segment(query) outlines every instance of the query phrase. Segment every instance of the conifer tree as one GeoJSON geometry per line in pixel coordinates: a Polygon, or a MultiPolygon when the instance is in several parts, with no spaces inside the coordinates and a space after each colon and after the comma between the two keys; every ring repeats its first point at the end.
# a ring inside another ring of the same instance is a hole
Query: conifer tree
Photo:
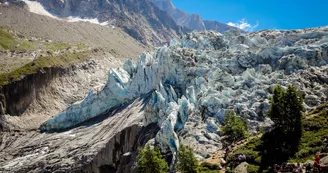
{"type": "Polygon", "coordinates": [[[222,129],[222,133],[227,136],[229,141],[232,142],[243,139],[247,138],[248,134],[247,127],[247,122],[245,123],[246,120],[242,120],[241,118],[237,117],[236,113],[232,111],[231,111],[227,113],[225,117],[225,121],[224,124],[221,129],[222,129]]]}
{"type": "Polygon", "coordinates": [[[149,145],[146,145],[145,148],[139,148],[139,151],[137,159],[137,169],[139,173],[164,173],[168,171],[168,165],[164,159],[163,158],[158,148],[156,151],[151,149],[149,145]]]}
{"type": "Polygon", "coordinates": [[[178,153],[178,158],[177,169],[183,173],[197,173],[198,171],[198,162],[194,155],[193,150],[188,146],[180,145],[178,153]]]}

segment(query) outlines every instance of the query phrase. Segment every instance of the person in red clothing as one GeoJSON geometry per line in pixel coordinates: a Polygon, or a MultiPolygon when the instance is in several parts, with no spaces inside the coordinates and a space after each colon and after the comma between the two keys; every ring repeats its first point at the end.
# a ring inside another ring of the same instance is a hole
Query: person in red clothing
{"type": "Polygon", "coordinates": [[[315,157],[314,164],[314,169],[316,169],[320,172],[322,169],[320,165],[320,157],[318,153],[317,153],[315,157]]]}

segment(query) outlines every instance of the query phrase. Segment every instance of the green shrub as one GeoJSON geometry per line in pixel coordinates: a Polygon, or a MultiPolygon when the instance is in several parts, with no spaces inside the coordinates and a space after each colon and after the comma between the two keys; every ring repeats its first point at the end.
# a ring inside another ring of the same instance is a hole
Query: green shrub
{"type": "Polygon", "coordinates": [[[206,162],[202,162],[204,163],[201,163],[200,167],[205,168],[207,168],[209,170],[219,170],[220,169],[220,165],[219,164],[215,164],[206,162]]]}
{"type": "Polygon", "coordinates": [[[306,121],[303,123],[303,126],[304,130],[309,131],[316,131],[322,128],[324,124],[320,121],[313,119],[306,121]]]}
{"type": "Polygon", "coordinates": [[[250,164],[259,164],[257,160],[259,156],[259,152],[252,150],[244,150],[240,149],[242,150],[238,150],[231,155],[228,156],[227,161],[230,162],[234,162],[236,159],[240,154],[244,154],[246,157],[246,162],[250,164]]]}
{"type": "Polygon", "coordinates": [[[316,147],[324,145],[323,144],[322,140],[320,139],[316,139],[318,140],[315,140],[309,143],[309,146],[313,148],[316,147]]]}
{"type": "Polygon", "coordinates": [[[247,169],[248,173],[258,173],[260,168],[259,166],[253,165],[251,163],[248,167],[248,171],[247,169]]]}

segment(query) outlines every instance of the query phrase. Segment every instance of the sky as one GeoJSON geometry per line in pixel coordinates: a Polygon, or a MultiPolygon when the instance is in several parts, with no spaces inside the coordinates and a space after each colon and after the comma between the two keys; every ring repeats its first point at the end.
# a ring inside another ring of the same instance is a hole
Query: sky
{"type": "Polygon", "coordinates": [[[328,25],[328,0],[172,0],[172,2],[176,7],[189,13],[200,14],[204,20],[214,20],[244,29],[250,31],[254,31],[266,29],[297,29],[322,26],[328,25]]]}

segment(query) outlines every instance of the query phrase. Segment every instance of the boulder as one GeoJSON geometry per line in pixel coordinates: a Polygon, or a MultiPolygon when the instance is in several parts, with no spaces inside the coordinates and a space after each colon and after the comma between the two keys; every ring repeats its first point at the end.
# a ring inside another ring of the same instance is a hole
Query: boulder
{"type": "Polygon", "coordinates": [[[246,162],[244,162],[240,164],[235,168],[234,173],[248,173],[248,168],[249,164],[246,162]]]}
{"type": "Polygon", "coordinates": [[[322,171],[324,172],[328,172],[328,156],[325,156],[327,157],[323,157],[320,161],[320,165],[322,166],[322,171]]]}

